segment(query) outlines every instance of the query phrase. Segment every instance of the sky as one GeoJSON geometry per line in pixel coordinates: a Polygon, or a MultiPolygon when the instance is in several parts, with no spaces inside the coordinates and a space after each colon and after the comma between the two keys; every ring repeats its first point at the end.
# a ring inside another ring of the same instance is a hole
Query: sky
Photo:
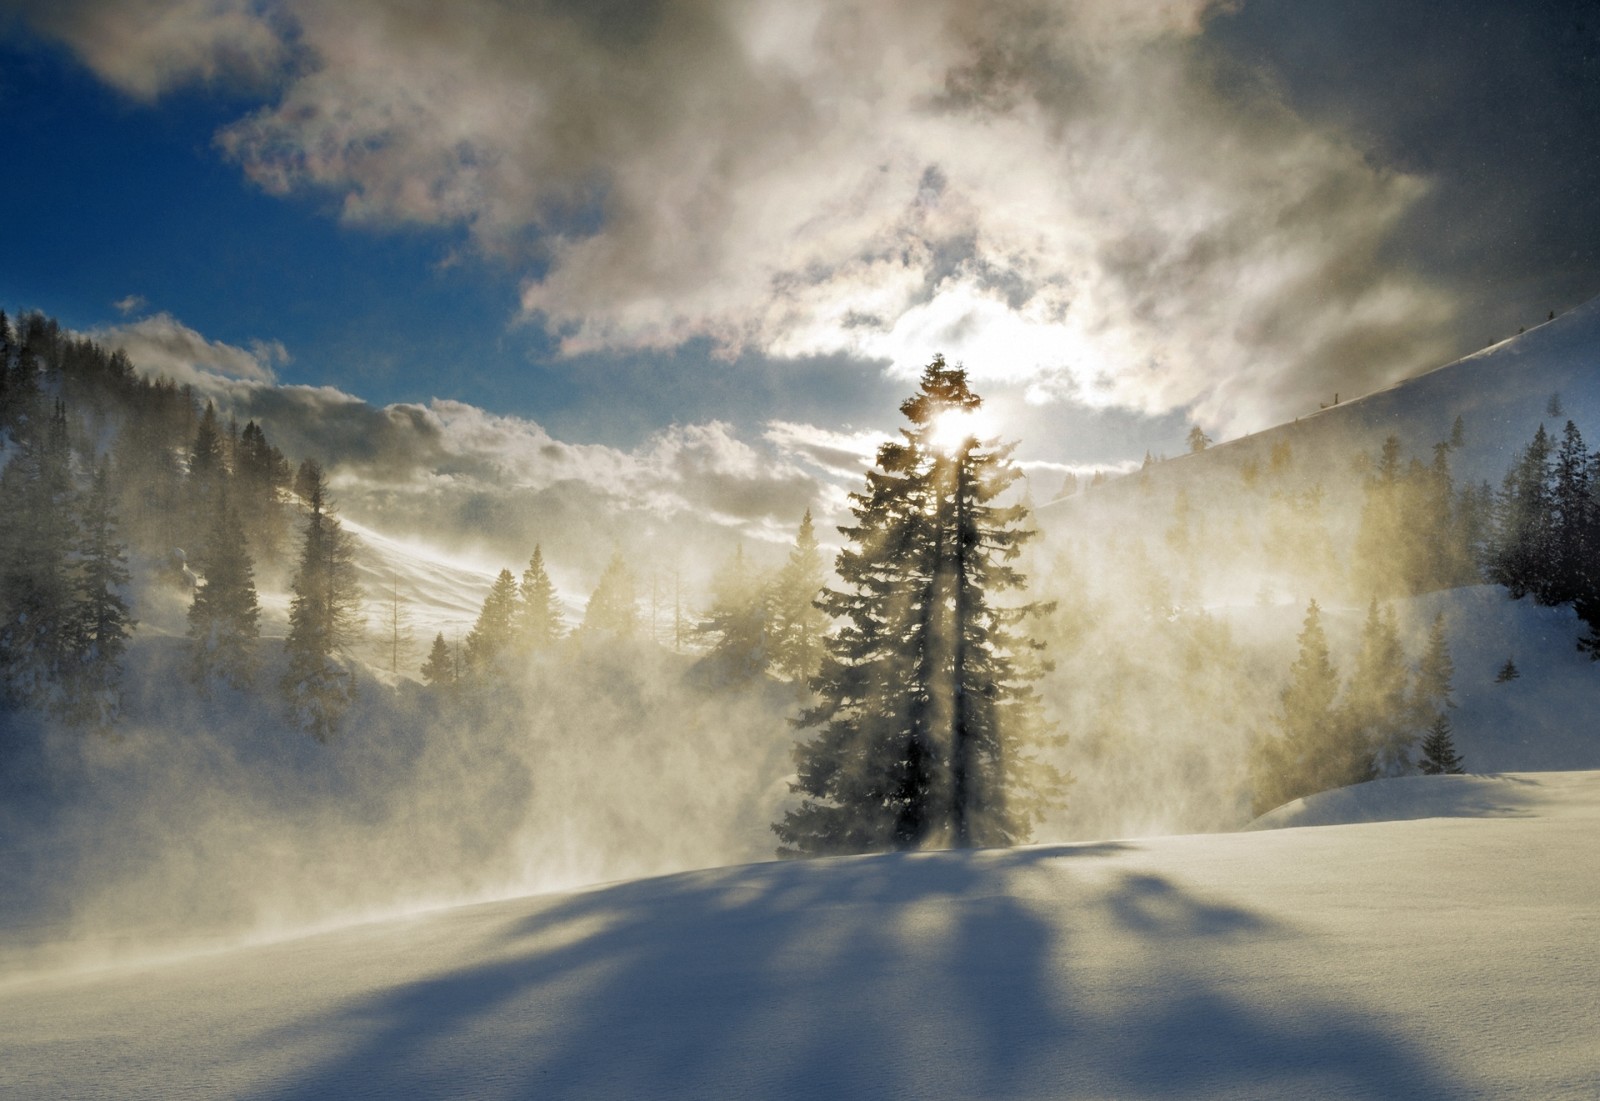
{"type": "Polygon", "coordinates": [[[616,469],[615,493],[648,493],[646,468],[694,467],[709,482],[678,494],[684,508],[718,478],[729,523],[792,527],[795,503],[859,469],[934,352],[964,364],[1047,497],[1063,473],[1181,452],[1191,423],[1227,440],[1442,364],[1600,294],[1600,18],[1587,3],[1225,0],[541,0],[465,0],[445,7],[400,0],[0,0],[0,112],[7,137],[0,179],[0,307],[43,310],[159,369],[251,403],[339,409],[305,445],[382,452],[363,432],[389,432],[545,491],[561,480],[537,454],[616,469]],[[786,492],[761,505],[762,467],[786,492]]]}

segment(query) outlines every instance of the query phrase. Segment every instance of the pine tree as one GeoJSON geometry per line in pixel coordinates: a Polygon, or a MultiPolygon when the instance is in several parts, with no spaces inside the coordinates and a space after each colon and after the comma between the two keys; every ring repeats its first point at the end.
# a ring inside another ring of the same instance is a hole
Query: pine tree
{"type": "Polygon", "coordinates": [[[1375,771],[1371,750],[1359,732],[1352,732],[1335,704],[1340,681],[1330,655],[1317,601],[1311,600],[1298,641],[1298,655],[1290,670],[1290,680],[1283,693],[1278,735],[1259,742],[1252,765],[1255,813],[1259,814],[1299,797],[1372,779],[1375,771]]]}
{"type": "Polygon", "coordinates": [[[511,649],[516,637],[514,624],[518,613],[518,581],[509,569],[502,569],[497,575],[473,628],[468,633],[465,644],[465,659],[469,676],[480,677],[488,675],[497,661],[511,649]]]}
{"type": "Polygon", "coordinates": [[[1015,843],[1026,839],[1037,814],[1060,797],[1067,780],[1033,755],[1044,734],[1034,680],[1038,676],[1037,646],[1019,632],[1037,606],[998,606],[991,596],[1024,588],[1025,578],[1013,564],[1027,535],[1023,505],[999,506],[995,501],[1020,475],[1005,448],[967,433],[965,418],[980,405],[961,368],[949,368],[938,355],[923,372],[918,393],[900,406],[911,425],[879,450],[865,490],[852,496],[855,525],[840,529],[850,543],[836,560],[842,589],[825,591],[821,604],[837,623],[812,686],[820,700],[797,720],[818,733],[796,749],[798,778],[790,787],[803,801],[772,827],[789,855],[1015,843]]]}
{"type": "Polygon", "coordinates": [[[208,401],[201,415],[189,453],[187,484],[188,503],[185,518],[194,518],[189,522],[200,525],[193,535],[203,539],[205,534],[205,517],[213,515],[216,509],[216,500],[228,482],[228,468],[226,462],[226,442],[220,430],[214,404],[208,401]]]}
{"type": "Polygon", "coordinates": [[[192,677],[204,695],[217,679],[239,689],[253,683],[256,664],[255,644],[259,636],[259,601],[254,581],[254,566],[246,545],[241,523],[227,493],[222,491],[211,519],[210,529],[194,562],[200,577],[188,614],[192,677]]]}
{"type": "Polygon", "coordinates": [[[247,540],[255,554],[269,561],[278,560],[288,536],[288,525],[283,506],[283,495],[291,480],[288,462],[277,448],[270,444],[260,426],[252,419],[240,431],[236,452],[234,478],[235,496],[245,528],[247,540]]]}
{"type": "Polygon", "coordinates": [[[456,682],[456,672],[454,658],[442,632],[436,635],[428,658],[421,668],[421,674],[425,683],[434,688],[446,689],[454,686],[456,682]]]}
{"type": "Polygon", "coordinates": [[[1431,724],[1435,717],[1456,706],[1452,698],[1452,687],[1454,668],[1447,642],[1443,613],[1438,613],[1431,623],[1427,641],[1417,672],[1411,695],[1412,722],[1420,729],[1431,724]]]}
{"type": "Polygon", "coordinates": [[[65,410],[58,401],[50,418],[42,426],[28,425],[22,430],[17,452],[0,475],[0,513],[10,521],[0,525],[0,680],[11,699],[60,713],[69,703],[63,678],[77,649],[77,592],[73,558],[80,537],[65,410]]]}
{"type": "Polygon", "coordinates": [[[280,684],[289,702],[292,721],[322,742],[333,735],[355,692],[351,673],[338,660],[353,639],[360,597],[350,537],[342,528],[326,496],[325,480],[319,464],[307,459],[296,476],[307,513],[299,566],[293,582],[288,634],[285,644],[289,666],[280,684]]]}
{"type": "Polygon", "coordinates": [[[1557,605],[1576,601],[1583,595],[1594,590],[1593,561],[1600,548],[1592,544],[1595,522],[1595,509],[1589,456],[1578,428],[1570,419],[1565,426],[1551,466],[1550,517],[1550,555],[1543,590],[1537,594],[1542,602],[1557,605]]]}
{"type": "Polygon", "coordinates": [[[1497,673],[1495,679],[1495,683],[1507,683],[1520,677],[1520,672],[1515,663],[1513,657],[1508,656],[1507,660],[1497,673]]]}
{"type": "Polygon", "coordinates": [[[823,558],[815,535],[810,509],[804,515],[793,547],[773,586],[772,595],[771,627],[774,664],[781,673],[797,684],[805,685],[816,672],[820,662],[828,620],[816,603],[825,583],[823,558]]]}
{"type": "Polygon", "coordinates": [[[1378,774],[1388,776],[1404,775],[1411,770],[1410,750],[1416,739],[1407,692],[1408,671],[1393,609],[1385,608],[1382,615],[1375,597],[1371,602],[1361,638],[1355,669],[1347,690],[1341,719],[1353,736],[1364,739],[1373,753],[1378,774]]]}
{"type": "Polygon", "coordinates": [[[1460,774],[1464,772],[1463,764],[1454,747],[1450,723],[1447,715],[1441,712],[1434,720],[1422,742],[1422,757],[1419,763],[1420,771],[1427,775],[1460,774]]]}
{"type": "Polygon", "coordinates": [[[75,580],[78,588],[73,636],[75,659],[70,688],[70,719],[81,724],[103,730],[111,727],[120,711],[121,660],[135,624],[122,593],[130,580],[125,547],[117,539],[117,524],[107,462],[103,461],[96,468],[82,511],[80,546],[75,580]]]}
{"type": "Polygon", "coordinates": [[[1354,551],[1354,573],[1361,589],[1385,596],[1409,593],[1411,567],[1407,527],[1404,514],[1407,490],[1401,468],[1401,444],[1396,435],[1386,437],[1366,484],[1354,551]]]}
{"type": "Polygon", "coordinates": [[[580,631],[586,637],[609,637],[613,639],[632,639],[637,633],[639,620],[635,577],[619,551],[613,553],[586,607],[580,631]]]}
{"type": "Polygon", "coordinates": [[[1506,476],[1498,499],[1494,541],[1486,572],[1490,581],[1505,586],[1514,599],[1533,592],[1536,596],[1546,590],[1551,553],[1553,508],[1549,483],[1551,444],[1542,424],[1532,441],[1506,476]]]}
{"type": "Polygon", "coordinates": [[[1203,430],[1199,425],[1193,425],[1187,437],[1187,444],[1191,453],[1200,453],[1209,448],[1213,441],[1203,430]]]}
{"type": "Polygon", "coordinates": [[[768,595],[760,577],[747,563],[741,545],[713,581],[712,603],[706,617],[698,626],[698,633],[711,640],[708,661],[726,675],[738,678],[750,678],[764,673],[771,661],[769,623],[768,595]]]}
{"type": "Polygon", "coordinates": [[[536,545],[527,567],[522,574],[514,626],[518,646],[526,652],[537,653],[548,651],[560,640],[562,632],[559,597],[545,567],[541,547],[536,545]]]}

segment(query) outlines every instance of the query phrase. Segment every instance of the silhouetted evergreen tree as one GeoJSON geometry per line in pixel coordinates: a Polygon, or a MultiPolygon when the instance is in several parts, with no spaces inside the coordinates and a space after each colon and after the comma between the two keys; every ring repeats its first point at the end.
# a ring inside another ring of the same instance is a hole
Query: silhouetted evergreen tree
{"type": "Polygon", "coordinates": [[[536,545],[527,567],[522,574],[514,627],[518,646],[525,652],[537,653],[549,650],[560,640],[562,633],[559,598],[545,567],[541,547],[536,545]]]}
{"type": "Polygon", "coordinates": [[[1283,693],[1278,736],[1268,736],[1258,744],[1252,766],[1255,813],[1259,814],[1303,796],[1372,779],[1376,774],[1372,754],[1365,738],[1351,730],[1335,705],[1340,680],[1330,655],[1317,601],[1310,601],[1298,642],[1298,655],[1290,670],[1290,681],[1283,693]]]}
{"type": "Polygon", "coordinates": [[[235,498],[239,505],[248,543],[256,554],[270,560],[278,559],[288,536],[288,523],[282,503],[284,494],[291,482],[289,464],[280,451],[269,442],[260,426],[253,419],[241,429],[237,443],[233,483],[235,498]]]}
{"type": "Polygon", "coordinates": [[[110,728],[120,713],[122,658],[135,624],[122,593],[130,580],[125,548],[117,538],[117,524],[107,462],[102,461],[95,469],[89,491],[83,498],[76,578],[78,593],[73,634],[74,661],[69,684],[69,719],[102,730],[110,728]]]}
{"type": "Polygon", "coordinates": [[[1450,774],[1460,774],[1464,772],[1463,764],[1454,747],[1450,722],[1446,714],[1440,713],[1434,720],[1422,742],[1422,754],[1419,764],[1420,771],[1427,775],[1450,774]]]}
{"type": "Polygon", "coordinates": [[[16,701],[62,713],[68,702],[64,677],[77,653],[78,595],[74,564],[79,532],[65,410],[59,401],[44,425],[24,425],[15,455],[0,474],[0,513],[7,521],[0,524],[0,672],[7,694],[16,701]]]}
{"type": "Polygon", "coordinates": [[[746,562],[742,545],[712,581],[712,605],[697,632],[711,640],[708,661],[726,675],[739,678],[753,677],[765,672],[771,661],[767,591],[760,576],[746,562]]]}
{"type": "Polygon", "coordinates": [[[206,509],[228,474],[225,439],[221,433],[214,404],[208,401],[202,413],[189,453],[188,472],[191,494],[202,507],[206,509]]]}
{"type": "Polygon", "coordinates": [[[0,428],[9,429],[15,437],[35,427],[45,418],[41,416],[43,402],[39,382],[38,354],[41,342],[39,326],[42,319],[37,315],[24,315],[11,338],[4,390],[5,405],[0,408],[0,428]]]}
{"type": "Polygon", "coordinates": [[[1600,549],[1594,542],[1596,511],[1591,474],[1591,460],[1577,426],[1568,420],[1551,464],[1550,510],[1550,559],[1544,571],[1544,585],[1537,595],[1540,602],[1555,605],[1574,602],[1595,588],[1595,558],[1600,549]]]}
{"type": "Polygon", "coordinates": [[[1380,611],[1376,598],[1371,601],[1361,637],[1355,668],[1346,692],[1341,719],[1354,736],[1363,738],[1372,752],[1379,775],[1396,776],[1409,772],[1411,767],[1410,751],[1415,741],[1407,695],[1408,670],[1392,607],[1380,611]]]}
{"type": "Polygon", "coordinates": [[[456,682],[455,663],[449,647],[442,632],[436,635],[427,659],[421,667],[421,674],[425,683],[434,688],[449,688],[454,686],[456,682]]]}
{"type": "Polygon", "coordinates": [[[510,651],[516,639],[515,623],[518,612],[519,595],[517,581],[510,569],[502,569],[492,584],[475,624],[465,639],[465,663],[469,675],[479,677],[486,676],[500,658],[510,651]]]}
{"type": "Polygon", "coordinates": [[[821,602],[837,624],[812,685],[820,701],[800,715],[799,724],[818,733],[795,750],[799,776],[791,788],[803,801],[773,827],[787,855],[1013,843],[1027,838],[1035,816],[1064,790],[1065,778],[1032,756],[1044,730],[1033,682],[1039,671],[1035,644],[1019,631],[1036,606],[998,607],[992,596],[1024,587],[1025,579],[1013,564],[1025,537],[1026,508],[995,503],[1019,475],[1007,447],[959,434],[957,418],[981,405],[961,368],[949,368],[937,355],[923,372],[918,392],[900,407],[910,422],[898,440],[881,446],[864,492],[852,495],[854,524],[841,530],[849,542],[836,561],[842,589],[825,591],[821,602]]]}
{"type": "Polygon", "coordinates": [[[1551,560],[1553,515],[1549,479],[1551,446],[1548,435],[1542,424],[1532,441],[1505,477],[1496,505],[1496,533],[1486,572],[1490,581],[1505,586],[1514,598],[1546,591],[1551,560]]]}
{"type": "Polygon", "coordinates": [[[259,636],[259,602],[254,580],[254,567],[246,545],[241,523],[226,491],[222,491],[211,516],[209,530],[193,562],[202,582],[197,587],[187,616],[191,658],[191,675],[204,694],[217,679],[237,688],[252,684],[256,666],[255,644],[259,636]]]}
{"type": "Polygon", "coordinates": [[[298,570],[293,581],[286,649],[289,664],[281,684],[289,703],[292,721],[322,742],[332,736],[353,696],[354,684],[350,671],[338,660],[355,635],[360,597],[350,537],[342,528],[326,496],[325,480],[320,466],[310,459],[301,465],[296,480],[307,513],[298,570]]]}
{"type": "Polygon", "coordinates": [[[810,509],[804,515],[794,545],[772,588],[771,629],[774,665],[783,675],[801,685],[807,684],[820,663],[828,620],[816,602],[825,584],[823,559],[815,534],[810,509]]]}
{"type": "Polygon", "coordinates": [[[1428,727],[1437,716],[1456,706],[1452,698],[1452,687],[1454,668],[1447,641],[1443,613],[1438,613],[1432,622],[1411,693],[1413,724],[1419,729],[1428,727]]]}

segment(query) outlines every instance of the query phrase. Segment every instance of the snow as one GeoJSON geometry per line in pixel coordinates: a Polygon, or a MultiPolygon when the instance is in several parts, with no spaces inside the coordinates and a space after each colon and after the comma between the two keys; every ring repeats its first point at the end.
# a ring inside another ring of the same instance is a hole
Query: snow
{"type": "MultiPolygon", "coordinates": [[[[1392,779],[1314,796],[1271,811],[1243,831],[729,867],[528,896],[542,886],[748,858],[771,845],[763,830],[780,793],[784,699],[710,700],[663,654],[652,668],[624,653],[586,677],[575,663],[507,696],[516,737],[426,741],[421,692],[365,690],[357,706],[384,738],[315,749],[266,713],[232,716],[232,698],[190,703],[170,731],[82,749],[81,774],[99,778],[70,803],[43,786],[7,809],[0,846],[0,1098],[1111,1098],[1593,1098],[1600,1093],[1600,770],[1600,752],[1592,719],[1596,666],[1575,650],[1576,617],[1480,586],[1399,602],[1413,626],[1445,613],[1456,670],[1454,740],[1473,775],[1392,779]],[[493,893],[516,897],[397,914],[399,906],[493,893]],[[434,799],[412,806],[398,778],[423,777],[434,799]],[[610,800],[589,798],[595,775],[623,777],[610,800]],[[623,776],[625,754],[643,750],[652,771],[623,776]],[[192,740],[169,778],[162,750],[192,740]],[[1523,678],[1493,680],[1509,654],[1523,678]],[[586,743],[564,738],[581,711],[586,743]],[[484,793],[485,760],[504,790],[484,793]]],[[[1443,370],[1256,436],[1151,468],[1151,483],[1169,489],[1211,477],[1214,498],[1237,493],[1237,466],[1291,436],[1307,478],[1346,468],[1350,447],[1373,447],[1392,430],[1420,449],[1463,415],[1469,445],[1452,459],[1458,480],[1498,477],[1556,395],[1581,427],[1600,428],[1599,301],[1443,370]]],[[[495,569],[350,523],[374,602],[396,587],[422,650],[436,630],[458,638],[480,607],[495,569]]],[[[1244,638],[1257,626],[1281,666],[1307,595],[1266,602],[1254,576],[1231,603],[1201,595],[1244,638]]],[[[1097,499],[1166,524],[1131,479],[1044,509],[1054,538],[1084,519],[1097,499]]],[[[183,635],[183,598],[141,608],[149,635],[130,657],[135,671],[164,669],[160,645],[183,635]]],[[[173,713],[166,679],[135,675],[134,716],[173,713]]],[[[1366,604],[1325,600],[1330,633],[1347,654],[1366,604]]],[[[1145,805],[1122,808],[1125,821],[1161,822],[1173,794],[1146,783],[1145,805]]],[[[1220,745],[1251,735],[1239,722],[1205,736],[1220,745]]],[[[267,635],[281,633],[282,605],[267,599],[267,635]]]]}
{"type": "Polygon", "coordinates": [[[1356,824],[959,853],[912,854],[751,865],[449,909],[151,965],[9,980],[0,991],[0,1097],[126,1098],[823,1098],[1594,1098],[1600,1071],[1593,1025],[1600,965],[1600,772],[1407,779],[1324,795],[1277,814],[1282,826],[1359,819],[1356,824]]]}

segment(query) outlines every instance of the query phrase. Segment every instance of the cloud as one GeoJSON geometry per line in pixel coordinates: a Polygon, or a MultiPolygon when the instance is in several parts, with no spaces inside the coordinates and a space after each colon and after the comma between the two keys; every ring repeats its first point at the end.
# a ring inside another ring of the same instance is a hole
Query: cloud
{"type": "MultiPolygon", "coordinates": [[[[88,335],[105,346],[125,351],[135,366],[146,375],[167,377],[181,384],[193,385],[203,393],[214,393],[228,389],[228,380],[269,383],[275,379],[275,368],[289,362],[290,356],[283,343],[276,341],[252,341],[248,349],[207,338],[164,312],[134,322],[92,330],[88,335]]],[[[132,295],[115,304],[125,314],[144,306],[144,299],[132,295]]]]}
{"type": "Polygon", "coordinates": [[[113,307],[123,316],[127,316],[144,311],[148,305],[148,300],[138,294],[130,294],[112,303],[113,307]]]}
{"type": "Polygon", "coordinates": [[[268,6],[251,0],[22,0],[16,5],[41,31],[62,39],[104,80],[136,98],[152,100],[165,91],[192,80],[261,83],[287,57],[286,28],[266,12],[268,6]]]}
{"type": "Polygon", "coordinates": [[[1427,181],[1379,166],[1336,128],[1299,117],[1266,81],[1210,48],[1205,32],[1216,1],[1009,0],[977,6],[958,0],[672,0],[635,4],[460,2],[445,10],[393,0],[285,0],[274,20],[228,4],[197,5],[191,41],[160,37],[146,8],[121,18],[166,45],[110,61],[84,44],[94,3],[80,3],[72,40],[106,78],[136,89],[221,70],[233,50],[248,73],[295,54],[274,100],[221,132],[219,146],[268,192],[336,194],[350,223],[466,226],[481,249],[526,264],[522,310],[557,335],[567,353],[669,348],[706,337],[723,353],[797,357],[843,353],[878,360],[909,378],[934,350],[966,363],[978,384],[1018,384],[1033,399],[1160,413],[1183,407],[1224,435],[1299,412],[1331,392],[1357,393],[1434,362],[1451,348],[1454,298],[1383,258],[1396,225],[1428,192],[1427,181]],[[237,45],[271,28],[278,48],[237,45]]]}
{"type": "Polygon", "coordinates": [[[874,464],[879,446],[889,438],[887,434],[879,431],[836,431],[813,425],[782,421],[770,421],[766,427],[764,438],[784,454],[799,458],[832,475],[858,479],[874,464]]]}
{"type": "Polygon", "coordinates": [[[783,455],[746,443],[724,422],[670,426],[632,449],[560,441],[537,422],[445,399],[377,407],[335,388],[238,383],[214,392],[226,414],[263,424],[270,440],[293,458],[316,457],[327,469],[340,506],[378,530],[411,534],[482,554],[494,552],[520,562],[538,542],[568,561],[586,562],[598,571],[610,546],[627,546],[644,561],[683,546],[713,547],[719,554],[741,538],[787,544],[807,507],[823,512],[842,503],[842,494],[783,455]]]}

